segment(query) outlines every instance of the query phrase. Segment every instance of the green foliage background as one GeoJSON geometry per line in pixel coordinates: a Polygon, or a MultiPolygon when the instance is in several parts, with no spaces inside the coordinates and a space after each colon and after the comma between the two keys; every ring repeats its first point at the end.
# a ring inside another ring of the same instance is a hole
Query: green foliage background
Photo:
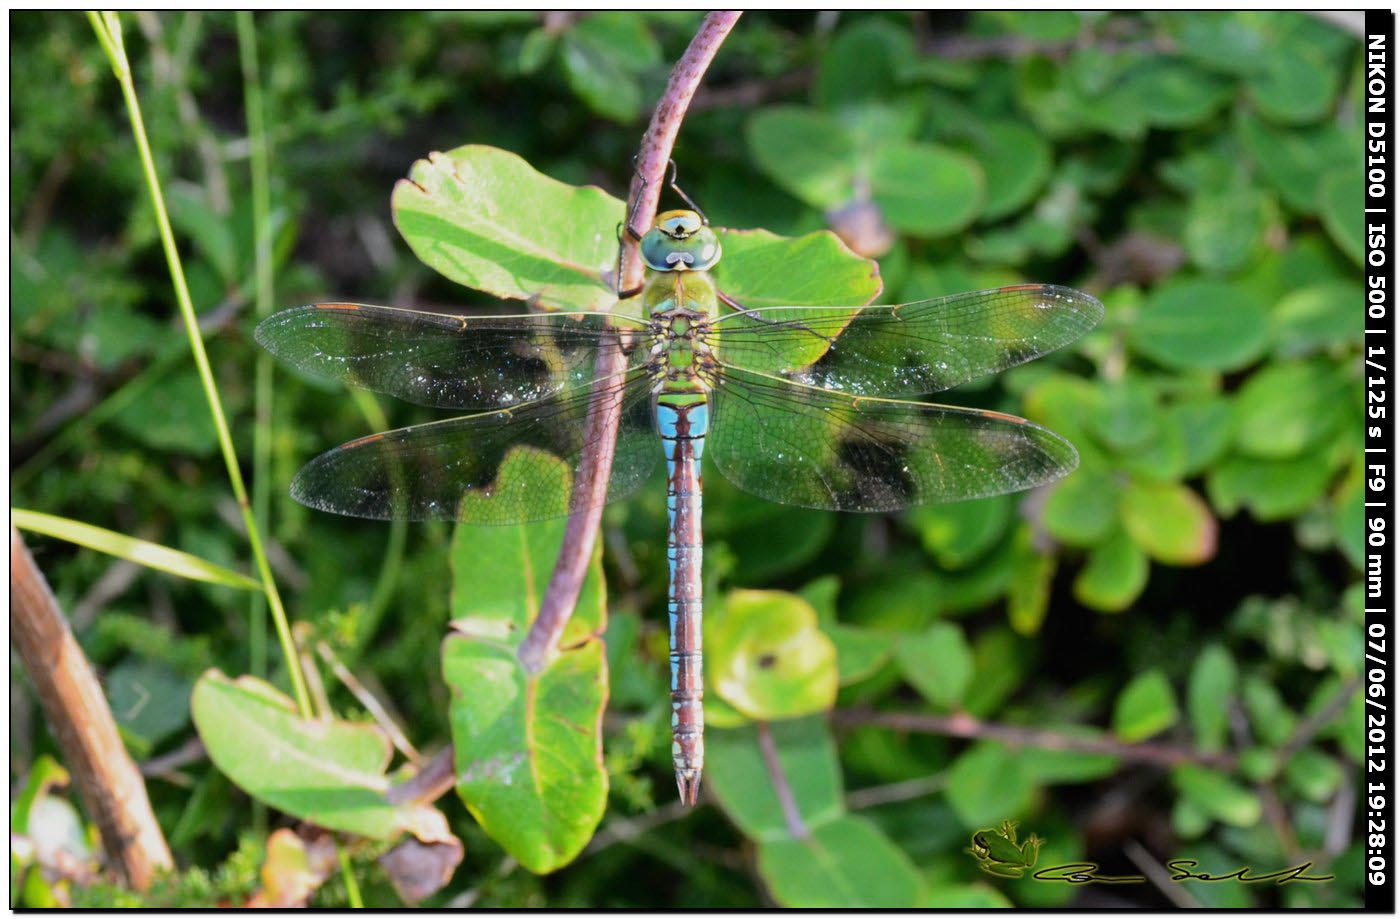
{"type": "MultiPolygon", "coordinates": [[[[737,587],[802,593],[838,649],[840,710],[889,709],[1165,744],[1190,756],[1226,750],[1229,767],[1151,765],[1128,757],[1017,747],[834,719],[839,776],[817,842],[899,868],[892,877],[844,866],[876,894],[931,905],[1172,905],[1156,886],[1080,888],[983,876],[963,850],[972,832],[1011,817],[1043,838],[1042,866],[1088,857],[1110,873],[1137,873],[1126,844],[1221,872],[1313,862],[1325,885],[1180,884],[1170,892],[1209,906],[1358,906],[1362,619],[1361,46],[1354,34],[1302,13],[746,14],[720,53],[675,149],[682,183],[717,225],[795,234],[830,226],[880,261],[886,303],[1032,280],[1080,286],[1106,302],[1104,324],[1074,348],[953,394],[952,399],[1023,414],[1071,438],[1083,456],[1079,472],[1047,492],[873,517],[825,514],[766,505],[709,476],[705,511],[710,608],[737,587]]],[[[77,14],[11,16],[12,504],[99,524],[245,571],[247,556],[198,381],[191,366],[117,88],[87,22],[77,14]]],[[[488,302],[418,263],[389,222],[389,191],[417,157],[471,142],[509,148],[552,177],[622,193],[647,111],[699,21],[699,14],[268,14],[256,16],[270,128],[279,307],[331,298],[447,307],[488,302]]],[[[611,696],[604,730],[611,796],[599,841],[567,869],[539,878],[509,860],[451,796],[442,802],[467,858],[434,904],[728,907],[821,900],[788,843],[763,840],[739,801],[646,817],[673,800],[666,730],[664,497],[658,486],[604,519],[611,696]],[[612,830],[629,820],[650,828],[628,843],[612,830]]],[[[307,639],[324,641],[396,714],[422,749],[447,742],[449,694],[437,671],[449,613],[451,527],[390,527],[313,513],[282,496],[293,471],[316,452],[377,427],[373,406],[278,373],[272,445],[274,568],[307,639]]],[[[231,13],[128,17],[127,42],[190,281],[240,455],[249,456],[253,427],[252,234],[241,74],[231,13]]],[[[183,582],[35,537],[34,552],[103,678],[133,755],[146,760],[194,737],[186,699],[202,670],[253,671],[247,596],[227,587],[183,582]]],[[[248,892],[262,839],[250,801],[206,761],[150,783],[157,814],[185,872],[152,896],[186,904],[248,892]]],[[[20,786],[51,741],[22,685],[11,728],[11,786],[20,786]]],[[[354,862],[370,906],[398,903],[379,867],[362,852],[354,862]]],[[[430,416],[383,399],[393,425],[430,416]]],[[[331,702],[347,715],[360,707],[332,681],[331,702]]],[[[345,889],[332,879],[314,902],[344,903],[345,889]]],[[[790,721],[788,735],[826,728],[790,721]]],[[[114,890],[74,893],[107,903],[114,890]]]]}

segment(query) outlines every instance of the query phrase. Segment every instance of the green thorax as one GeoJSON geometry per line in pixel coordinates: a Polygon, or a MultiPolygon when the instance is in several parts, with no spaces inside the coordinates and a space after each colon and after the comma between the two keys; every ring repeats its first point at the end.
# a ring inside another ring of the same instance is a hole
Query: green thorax
{"type": "Polygon", "coordinates": [[[717,316],[718,299],[714,281],[708,270],[719,261],[721,249],[717,235],[695,211],[677,210],[659,215],[653,228],[643,238],[640,244],[641,253],[648,268],[648,278],[642,293],[643,311],[653,321],[656,337],[655,357],[657,374],[664,376],[663,392],[692,393],[703,391],[705,372],[710,356],[705,340],[710,320],[717,316]]]}

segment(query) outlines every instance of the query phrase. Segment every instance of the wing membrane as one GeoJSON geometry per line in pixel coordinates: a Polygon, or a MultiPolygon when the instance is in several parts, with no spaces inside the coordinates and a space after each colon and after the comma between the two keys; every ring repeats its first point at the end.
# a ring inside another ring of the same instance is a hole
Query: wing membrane
{"type": "Polygon", "coordinates": [[[730,367],[777,375],[810,386],[868,396],[927,394],[1010,368],[1076,340],[1098,322],[1104,310],[1096,299],[1079,291],[1051,285],[1022,285],[886,306],[855,308],[807,307],[772,307],[728,314],[715,321],[712,333],[718,360],[730,367]]]}
{"type": "Polygon", "coordinates": [[[606,502],[621,500],[634,492],[648,478],[662,450],[652,429],[648,378],[643,370],[611,378],[602,387],[584,386],[512,409],[472,415],[403,428],[349,442],[315,458],[300,470],[292,482],[292,496],[309,507],[349,516],[377,519],[443,519],[490,525],[519,523],[565,515],[570,509],[558,500],[560,489],[554,486],[569,472],[575,479],[586,442],[584,422],[590,406],[597,400],[620,399],[622,415],[606,502]]]}
{"type": "MultiPolygon", "coordinates": [[[[460,316],[361,304],[327,303],[300,307],[280,312],[260,323],[255,339],[287,364],[311,376],[361,387],[432,407],[463,409],[488,409],[518,406],[591,381],[596,349],[606,337],[615,334],[609,323],[632,325],[630,320],[601,313],[545,313],[499,316],[460,316]]],[[[645,357],[644,349],[634,349],[628,368],[638,366],[645,357]]]]}
{"type": "Polygon", "coordinates": [[[715,417],[706,452],[723,475],[743,490],[772,501],[806,507],[847,511],[890,511],[916,504],[958,501],[1023,490],[1058,478],[1073,470],[1079,460],[1073,446],[1058,435],[1022,419],[995,412],[893,400],[852,397],[741,370],[727,370],[714,393],[715,417]]]}

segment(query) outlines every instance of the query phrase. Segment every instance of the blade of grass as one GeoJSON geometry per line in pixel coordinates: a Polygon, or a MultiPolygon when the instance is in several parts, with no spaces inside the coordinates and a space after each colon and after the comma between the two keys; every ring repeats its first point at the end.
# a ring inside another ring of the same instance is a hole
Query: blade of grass
{"type": "Polygon", "coordinates": [[[17,528],[59,539],[176,576],[193,580],[257,592],[262,592],[262,586],[257,580],[185,552],[71,519],[18,508],[11,508],[11,521],[17,528]]]}
{"type": "MultiPolygon", "coordinates": [[[[251,11],[241,10],[235,13],[244,89],[246,116],[250,147],[250,166],[255,262],[255,314],[261,319],[272,312],[274,298],[274,282],[271,247],[270,198],[270,146],[265,126],[255,30],[251,11]]],[[[270,473],[273,384],[271,356],[265,349],[258,349],[255,361],[255,421],[253,447],[252,497],[253,517],[260,529],[268,530],[271,504],[270,473]]],[[[250,603],[250,667],[253,675],[266,676],[267,663],[265,601],[263,597],[253,597],[250,603]]]]}
{"type": "Polygon", "coordinates": [[[116,13],[88,11],[88,17],[110,61],[122,91],[155,213],[178,304],[190,341],[190,345],[209,405],[233,491],[243,516],[256,566],[277,630],[298,706],[304,717],[312,717],[311,705],[288,620],[268,562],[260,531],[254,518],[228,425],[201,335],[162,193],[129,65],[122,42],[120,22],[116,13]]]}

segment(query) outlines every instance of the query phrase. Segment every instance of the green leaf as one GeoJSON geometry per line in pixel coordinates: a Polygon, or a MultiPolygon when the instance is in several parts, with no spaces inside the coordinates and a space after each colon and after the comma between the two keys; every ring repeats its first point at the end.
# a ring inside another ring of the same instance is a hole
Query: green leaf
{"type": "Polygon", "coordinates": [[[134,755],[144,758],[149,756],[157,744],[188,724],[189,715],[190,682],[159,661],[137,658],[128,658],[104,673],[104,686],[112,713],[134,755]]]}
{"type": "Polygon", "coordinates": [[[1241,682],[1241,696],[1244,707],[1249,717],[1252,730],[1259,740],[1274,747],[1282,746],[1289,738],[1296,727],[1298,716],[1285,702],[1278,687],[1257,676],[1248,676],[1241,682]]]}
{"type": "Polygon", "coordinates": [[[1326,115],[1339,89],[1340,71],[1319,54],[1311,53],[1294,42],[1291,53],[1279,53],[1266,56],[1264,68],[1246,78],[1248,95],[1261,114],[1273,122],[1296,124],[1318,121],[1326,115]]]}
{"type": "MultiPolygon", "coordinates": [[[[755,726],[737,729],[706,731],[706,780],[722,809],[747,837],[760,841],[790,839],[780,802],[758,746],[755,726]]],[[[770,725],[782,771],[791,790],[802,820],[810,827],[826,824],[840,816],[844,809],[841,775],[835,747],[826,724],[819,716],[778,722],[770,725]]]]}
{"type": "Polygon", "coordinates": [[[918,872],[908,856],[869,821],[857,816],[845,815],[810,829],[810,835],[804,839],[772,839],[759,842],[757,868],[775,901],[781,906],[802,909],[882,909],[914,907],[923,892],[918,872]]]}
{"type": "Polygon", "coordinates": [[[986,181],[981,168],[972,158],[948,148],[931,144],[902,143],[882,146],[876,152],[870,165],[869,178],[871,196],[890,225],[899,230],[921,237],[939,237],[949,235],[967,227],[977,216],[981,209],[986,181]]]}
{"type": "Polygon", "coordinates": [[[1216,461],[1228,447],[1231,435],[1232,411],[1230,403],[1217,394],[1211,394],[1184,398],[1168,407],[1166,411],[1167,424],[1179,431],[1186,451],[1181,466],[1177,471],[1180,478],[1188,478],[1200,473],[1216,461]]]}
{"type": "Polygon", "coordinates": [[[1117,529],[1105,540],[1091,548],[1085,564],[1074,581],[1073,589],[1076,598],[1087,607],[1106,612],[1119,612],[1128,608],[1144,590],[1149,577],[1150,567],[1147,555],[1123,530],[1117,529]]]}
{"type": "Polygon", "coordinates": [[[81,522],[29,510],[11,508],[11,521],[14,527],[60,539],[150,568],[188,579],[254,591],[262,591],[260,583],[248,577],[190,554],[81,522]]]}
{"type": "Polygon", "coordinates": [[[1269,198],[1252,187],[1242,186],[1222,191],[1203,191],[1192,198],[1187,217],[1184,240],[1190,260],[1206,272],[1225,273],[1241,267],[1262,243],[1269,209],[1269,198]]]}
{"type": "Polygon", "coordinates": [[[985,884],[979,882],[970,884],[938,883],[929,887],[919,905],[923,909],[965,910],[978,909],[1011,909],[1014,905],[1004,894],[985,884]]]}
{"type": "Polygon", "coordinates": [[[1019,755],[994,742],[979,742],[957,758],[948,771],[947,799],[965,827],[974,828],[993,825],[1002,820],[1018,817],[1030,808],[1035,791],[1035,784],[1019,755]]]}
{"type": "Polygon", "coordinates": [[[995,628],[979,634],[974,643],[974,678],[965,695],[964,708],[970,713],[979,717],[987,717],[993,713],[1011,696],[1027,677],[1033,660],[1034,646],[1027,640],[1017,635],[1008,628],[995,628]]]}
{"type": "Polygon", "coordinates": [[[1236,370],[1250,363],[1263,352],[1267,340],[1268,320],[1264,305],[1246,290],[1226,282],[1196,279],[1167,282],[1154,291],[1129,330],[1128,339],[1134,349],[1166,367],[1183,370],[1236,370]]]}
{"type": "Polygon", "coordinates": [[[926,698],[938,706],[949,710],[957,706],[972,677],[973,657],[961,627],[953,623],[939,622],[922,632],[904,637],[895,649],[895,658],[906,679],[926,698]]]}
{"type": "Polygon", "coordinates": [[[1129,100],[1149,124],[1157,127],[1180,128],[1196,125],[1210,117],[1230,100],[1232,94],[1229,82],[1179,59],[1163,56],[1147,56],[1132,68],[1112,89],[1113,94],[1129,100]]]}
{"type": "Polygon", "coordinates": [[[1322,498],[1333,477],[1328,457],[1310,451],[1294,458],[1282,460],[1263,460],[1233,455],[1210,470],[1207,479],[1207,491],[1213,504],[1222,515],[1230,515],[1242,507],[1247,508],[1257,520],[1268,522],[1292,517],[1322,498]]]}
{"type": "Polygon", "coordinates": [[[269,684],[246,675],[233,680],[212,669],[198,679],[190,701],[192,718],[213,763],[237,786],[259,801],[293,816],[329,829],[389,841],[406,830],[426,842],[448,836],[446,818],[432,806],[419,803],[391,804],[385,794],[391,785],[385,773],[393,752],[389,739],[377,725],[330,719],[301,719],[292,701],[269,684]]]}
{"type": "Polygon", "coordinates": [[[1015,213],[1035,199],[1050,177],[1053,162],[1051,147],[1038,131],[1017,120],[981,121],[968,127],[971,151],[985,172],[986,199],[980,216],[982,220],[995,220],[1015,213]]]}
{"type": "Polygon", "coordinates": [[[1128,534],[1155,560],[1172,565],[1196,565],[1207,561],[1215,554],[1218,536],[1218,524],[1205,502],[1188,487],[1175,483],[1132,482],[1123,493],[1119,507],[1121,520],[1128,534]]]}
{"type": "Polygon", "coordinates": [[[617,12],[602,12],[583,17],[563,34],[561,42],[563,68],[571,89],[595,112],[622,123],[632,122],[640,115],[643,103],[642,89],[636,76],[661,61],[661,50],[642,18],[617,12]]]}
{"type": "Polygon", "coordinates": [[[921,629],[936,615],[941,594],[939,581],[929,573],[916,570],[896,579],[885,578],[873,580],[855,587],[843,608],[848,619],[857,624],[888,632],[906,632],[921,629]]]}
{"type": "MultiPolygon", "coordinates": [[[[540,672],[527,672],[517,653],[537,613],[564,535],[565,517],[510,527],[458,526],[452,549],[454,576],[452,633],[443,641],[442,672],[451,693],[449,715],[456,754],[457,791],[483,829],[531,872],[548,873],[570,862],[590,839],[605,811],[608,783],[602,757],[601,723],[608,691],[606,659],[600,636],[605,627],[605,600],[600,547],[595,549],[577,604],[556,652],[540,672]]],[[[505,458],[498,477],[504,494],[523,479],[525,464],[551,460],[547,454],[520,448],[505,458]]],[[[561,511],[567,509],[571,484],[567,463],[554,458],[559,468],[553,498],[561,511]]]]}
{"type": "MultiPolygon", "coordinates": [[[[1054,784],[1088,782],[1110,775],[1118,768],[1119,758],[1114,755],[1028,746],[1017,751],[1022,767],[1035,783],[1054,784]]],[[[1101,731],[1082,725],[1056,725],[1046,725],[1047,729],[1060,736],[1090,740],[1100,740],[1104,736],[1101,731]]]]}
{"type": "Polygon", "coordinates": [[[814,86],[816,98],[823,107],[831,109],[886,101],[897,86],[899,74],[904,71],[913,56],[913,40],[908,30],[883,20],[864,20],[842,29],[820,57],[814,86]]]}
{"type": "Polygon", "coordinates": [[[1053,553],[1038,548],[1029,527],[1022,527],[1015,537],[1012,561],[1012,576],[1008,590],[1007,603],[1008,619],[1012,627],[1022,635],[1033,635],[1038,632],[1048,611],[1050,592],[1058,560],[1053,553]]]}
{"type": "Polygon", "coordinates": [[[1187,688],[1187,707],[1197,746],[1204,750],[1216,751],[1224,748],[1228,730],[1228,701],[1234,693],[1238,670],[1230,653],[1222,645],[1214,644],[1205,648],[1198,656],[1192,669],[1187,688]]]}
{"type": "Polygon", "coordinates": [[[191,238],[195,251],[206,260],[226,285],[238,282],[238,258],[237,247],[230,219],[218,213],[208,202],[203,187],[192,183],[176,181],[169,184],[166,194],[170,220],[175,230],[191,238]]]}
{"type": "Polygon", "coordinates": [[[1348,280],[1334,280],[1310,285],[1290,292],[1277,302],[1272,311],[1272,333],[1275,354],[1281,357],[1296,357],[1315,351],[1359,343],[1362,337],[1362,328],[1356,317],[1356,304],[1362,302],[1363,292],[1360,283],[1348,280]]]}
{"type": "Polygon", "coordinates": [[[924,548],[942,567],[960,569],[973,565],[1001,540],[1010,522],[1013,512],[1013,501],[1008,495],[983,500],[959,502],[941,505],[925,505],[912,508],[907,514],[907,520],[919,534],[924,548]]]}
{"type": "Polygon", "coordinates": [[[823,626],[836,648],[839,685],[844,686],[858,682],[877,672],[889,658],[896,642],[896,636],[874,630],[838,623],[823,626]]]}
{"type": "Polygon", "coordinates": [[[1287,459],[1298,455],[1331,436],[1349,417],[1344,407],[1348,389],[1331,364],[1320,361],[1294,361],[1270,364],[1251,376],[1241,388],[1234,402],[1235,445],[1243,454],[1260,459],[1287,459]]]}
{"type": "Polygon", "coordinates": [[[1271,39],[1247,18],[1248,14],[1199,10],[1188,16],[1162,16],[1162,24],[1178,31],[1176,46],[1183,57],[1227,74],[1246,75],[1263,71],[1270,60],[1271,39]]]}
{"type": "Polygon", "coordinates": [[[820,112],[791,105],[758,110],[747,122],[746,133],[750,155],[758,169],[778,185],[813,207],[825,210],[847,203],[852,194],[856,171],[856,144],[839,120],[820,112]]]}
{"type": "Polygon", "coordinates": [[[1358,212],[1358,204],[1363,200],[1363,179],[1361,173],[1353,169],[1340,169],[1327,174],[1321,179],[1318,189],[1318,208],[1325,228],[1332,239],[1352,261],[1359,265],[1363,263],[1365,251],[1365,224],[1364,215],[1358,212]]]}
{"type": "Polygon", "coordinates": [[[160,377],[146,389],[141,398],[132,400],[116,411],[111,418],[116,427],[140,442],[158,450],[187,453],[200,457],[212,456],[218,449],[217,434],[210,415],[209,402],[196,369],[192,366],[185,366],[160,377]]]}
{"type": "Polygon", "coordinates": [[[1218,771],[1192,765],[1185,765],[1174,768],[1172,775],[1173,783],[1184,798],[1205,814],[1231,826],[1246,827],[1256,824],[1261,817],[1261,807],[1257,795],[1234,782],[1218,771]]]}
{"type": "Polygon", "coordinates": [[[1164,673],[1155,668],[1137,675],[1118,696],[1113,715],[1113,731],[1124,742],[1135,742],[1147,739],[1174,725],[1180,716],[1172,688],[1164,673]]]}
{"type": "MultiPolygon", "coordinates": [[[[1235,130],[1242,146],[1267,181],[1277,190],[1288,205],[1306,214],[1316,213],[1319,202],[1319,186],[1324,176],[1339,170],[1354,171],[1357,146],[1335,123],[1326,120],[1313,128],[1286,130],[1273,128],[1257,118],[1244,114],[1236,120],[1235,130]]],[[[1347,205],[1353,215],[1360,197],[1347,205]]]]}
{"type": "Polygon", "coordinates": [[[815,610],[799,596],[778,591],[737,590],[730,593],[722,607],[714,612],[707,623],[706,676],[715,693],[748,717],[759,720],[791,718],[826,710],[834,704],[838,680],[836,647],[819,627],[815,610]]]}
{"type": "Polygon", "coordinates": [[[1299,794],[1303,799],[1319,804],[1327,803],[1336,792],[1343,778],[1343,773],[1338,761],[1315,747],[1305,746],[1294,754],[1283,767],[1283,774],[1288,786],[1299,794]]]}
{"type": "Polygon", "coordinates": [[[1099,470],[1091,467],[1089,463],[1082,463],[1079,469],[1053,487],[1044,506],[1042,521],[1047,531],[1056,539],[1069,545],[1083,547],[1094,546],[1108,538],[1115,528],[1119,488],[1099,470]]]}
{"type": "Polygon", "coordinates": [[[854,254],[833,232],[819,231],[794,238],[780,237],[763,230],[726,230],[719,231],[724,255],[714,272],[718,287],[727,295],[750,309],[771,306],[852,306],[852,313],[878,296],[882,286],[877,263],[854,254]]]}
{"type": "Polygon", "coordinates": [[[624,203],[596,187],[573,187],[544,176],[515,154],[488,146],[468,145],[415,162],[407,179],[397,182],[391,201],[396,225],[419,259],[455,282],[507,299],[531,299],[542,309],[604,311],[616,302],[616,293],[603,277],[614,270],[618,247],[615,229],[624,216],[624,203]]]}

